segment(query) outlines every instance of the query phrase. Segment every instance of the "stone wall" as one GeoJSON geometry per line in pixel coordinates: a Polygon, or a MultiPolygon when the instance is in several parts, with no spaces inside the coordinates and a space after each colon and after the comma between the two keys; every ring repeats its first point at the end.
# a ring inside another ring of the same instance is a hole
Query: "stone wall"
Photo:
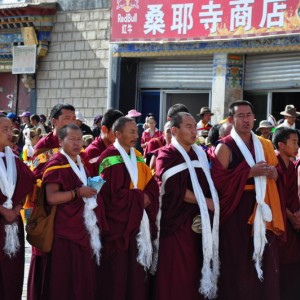
{"type": "Polygon", "coordinates": [[[56,23],[53,29],[51,37],[51,42],[47,56],[41,59],[38,66],[36,82],[37,100],[37,113],[43,113],[48,115],[52,107],[58,103],[68,103],[74,105],[75,109],[81,111],[84,116],[88,121],[88,125],[92,125],[94,116],[98,114],[103,114],[107,107],[107,85],[109,61],[110,9],[99,9],[76,11],[58,11],[56,17],[56,23]]]}

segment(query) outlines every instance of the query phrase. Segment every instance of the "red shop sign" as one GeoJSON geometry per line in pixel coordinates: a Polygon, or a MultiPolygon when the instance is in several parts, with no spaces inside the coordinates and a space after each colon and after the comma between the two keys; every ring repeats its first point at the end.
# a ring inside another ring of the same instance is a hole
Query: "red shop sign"
{"type": "Polygon", "coordinates": [[[111,42],[116,42],[167,41],[184,41],[218,39],[227,39],[244,38],[275,35],[300,34],[300,0],[183,0],[112,0],[111,42]]]}

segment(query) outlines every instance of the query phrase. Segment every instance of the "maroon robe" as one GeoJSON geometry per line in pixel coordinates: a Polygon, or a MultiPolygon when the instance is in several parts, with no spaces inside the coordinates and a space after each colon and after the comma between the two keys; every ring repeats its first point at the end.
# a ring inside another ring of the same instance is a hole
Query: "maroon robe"
{"type": "MultiPolygon", "coordinates": [[[[137,261],[137,244],[136,237],[139,231],[144,209],[144,192],[149,196],[151,203],[146,209],[149,219],[152,239],[156,238],[156,232],[155,221],[158,208],[158,186],[153,177],[148,183],[143,191],[139,189],[130,189],[130,185],[131,179],[124,163],[118,163],[104,169],[101,175],[106,182],[102,188],[100,193],[105,207],[106,217],[109,227],[109,231],[103,235],[103,251],[98,281],[101,285],[99,299],[120,300],[143,300],[148,299],[148,275],[137,261]]],[[[102,154],[99,159],[100,162],[107,157],[120,155],[119,151],[111,144],[102,154]]]]}
{"type": "MultiPolygon", "coordinates": [[[[57,205],[54,227],[54,240],[52,249],[48,256],[48,260],[45,272],[45,287],[43,291],[43,299],[53,299],[57,300],[74,299],[96,299],[96,262],[94,257],[92,257],[92,251],[90,245],[90,237],[84,225],[83,218],[84,203],[82,198],[76,198],[72,201],[57,205]]],[[[82,183],[71,167],[69,168],[56,169],[46,172],[43,178],[43,184],[56,183],[60,184],[60,191],[69,191],[82,186],[82,183]]],[[[50,167],[68,164],[66,157],[60,153],[52,157],[45,166],[45,170],[50,167]]],[[[105,221],[101,202],[99,197],[98,202],[98,209],[102,211],[102,215],[99,221],[101,229],[105,225],[105,221]]]]}
{"type": "MultiPolygon", "coordinates": [[[[282,300],[294,300],[300,299],[300,239],[299,232],[296,231],[287,217],[285,217],[286,223],[285,225],[286,229],[286,240],[278,239],[279,250],[280,272],[280,294],[282,300]]],[[[284,212],[288,209],[293,213],[300,210],[298,193],[297,172],[292,161],[287,168],[280,155],[277,155],[279,163],[277,169],[279,176],[277,180],[277,185],[281,200],[284,212]]]]}
{"type": "MultiPolygon", "coordinates": [[[[15,257],[10,258],[4,253],[3,249],[5,242],[5,222],[4,217],[0,214],[0,300],[17,300],[21,299],[23,286],[24,270],[24,229],[21,215],[18,220],[18,233],[20,244],[20,248],[15,257]]],[[[26,195],[32,192],[35,179],[33,174],[25,164],[20,159],[16,157],[17,179],[15,190],[12,199],[14,208],[16,206],[22,201],[23,201],[26,195]]],[[[7,198],[0,192],[0,205],[3,205],[7,198]]]]}
{"type": "Polygon", "coordinates": [[[166,145],[166,143],[165,139],[163,135],[160,136],[155,138],[153,138],[149,141],[144,149],[144,156],[146,159],[147,164],[149,165],[149,164],[152,154],[153,151],[162,147],[166,145]]]}
{"type": "MultiPolygon", "coordinates": [[[[167,181],[165,187],[165,193],[162,199],[162,209],[160,239],[158,262],[158,266],[155,281],[154,300],[177,300],[188,299],[195,300],[204,298],[199,292],[202,264],[203,260],[202,247],[202,236],[192,231],[191,227],[194,217],[200,214],[200,210],[197,204],[191,204],[184,201],[185,194],[187,189],[193,191],[190,175],[187,169],[170,177],[167,181]]],[[[173,145],[169,145],[160,149],[156,162],[156,174],[160,182],[165,171],[172,167],[185,162],[183,157],[173,145]]],[[[208,182],[202,169],[195,168],[199,182],[205,196],[210,198],[210,192],[208,182]]],[[[199,159],[192,149],[188,154],[193,161],[199,159]]]]}
{"type": "Polygon", "coordinates": [[[100,136],[99,136],[86,148],[83,154],[83,158],[85,162],[85,165],[88,169],[91,176],[95,176],[99,175],[99,166],[98,159],[103,151],[106,149],[104,142],[100,136]]]}
{"type": "MultiPolygon", "coordinates": [[[[262,263],[262,267],[264,280],[260,283],[252,258],[254,247],[253,242],[252,225],[247,224],[256,203],[255,194],[255,190],[244,190],[246,184],[254,184],[253,178],[248,179],[250,168],[236,144],[230,135],[219,141],[225,144],[232,150],[232,158],[228,169],[225,169],[214,155],[211,156],[212,168],[212,176],[219,195],[220,205],[220,258],[221,266],[220,273],[218,299],[231,300],[274,300],[279,299],[279,267],[277,243],[273,232],[267,230],[266,235],[268,242],[265,247],[262,263]]],[[[254,157],[254,148],[252,142],[250,151],[254,157]]]]}

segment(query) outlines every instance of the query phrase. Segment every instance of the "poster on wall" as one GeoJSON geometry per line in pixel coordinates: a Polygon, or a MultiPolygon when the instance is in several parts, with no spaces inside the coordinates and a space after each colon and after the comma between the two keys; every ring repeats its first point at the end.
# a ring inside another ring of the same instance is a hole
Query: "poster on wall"
{"type": "Polygon", "coordinates": [[[34,74],[36,70],[36,45],[33,45],[29,46],[14,46],[12,51],[13,53],[12,74],[34,74]]]}
{"type": "Polygon", "coordinates": [[[160,41],[180,41],[219,40],[263,37],[267,36],[300,34],[300,0],[204,0],[200,1],[194,0],[112,0],[111,41],[119,43],[125,42],[160,41]]]}

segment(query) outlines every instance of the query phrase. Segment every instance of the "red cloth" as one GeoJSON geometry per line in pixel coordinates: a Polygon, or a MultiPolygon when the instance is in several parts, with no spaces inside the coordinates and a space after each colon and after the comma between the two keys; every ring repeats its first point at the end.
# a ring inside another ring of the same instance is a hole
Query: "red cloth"
{"type": "MultiPolygon", "coordinates": [[[[279,250],[280,272],[280,289],[281,299],[300,299],[300,284],[299,286],[300,278],[300,239],[299,232],[293,229],[292,225],[288,218],[286,218],[286,241],[278,240],[279,250]]],[[[299,210],[298,186],[297,181],[297,171],[291,161],[287,168],[279,153],[277,156],[279,162],[277,169],[279,176],[277,180],[277,184],[284,212],[288,209],[293,213],[299,210]]]]}
{"type": "Polygon", "coordinates": [[[157,129],[155,129],[155,131],[153,135],[154,136],[151,136],[149,130],[145,130],[142,134],[141,140],[141,144],[144,144],[145,142],[149,142],[151,139],[161,137],[159,136],[163,135],[162,131],[161,131],[157,129]]]}
{"type": "MultiPolygon", "coordinates": [[[[232,158],[228,169],[224,169],[218,160],[214,155],[211,156],[212,170],[212,174],[214,182],[219,194],[221,214],[220,239],[220,254],[221,268],[220,273],[218,299],[230,300],[251,300],[256,299],[267,300],[271,300],[279,299],[279,278],[278,273],[279,265],[277,243],[276,239],[273,233],[267,230],[266,235],[268,242],[265,248],[263,257],[262,266],[264,281],[260,282],[257,275],[252,258],[254,248],[253,243],[252,226],[247,223],[252,213],[256,202],[254,190],[244,191],[245,184],[253,184],[253,179],[248,180],[250,169],[241,152],[230,135],[220,141],[226,145],[232,150],[232,158]]],[[[252,142],[250,150],[253,156],[254,150],[252,142]]]]}
{"type": "Polygon", "coordinates": [[[161,135],[161,136],[157,138],[153,138],[149,141],[144,149],[144,156],[147,160],[147,164],[149,165],[152,154],[152,152],[166,145],[166,143],[165,139],[163,135],[161,135]]]}
{"type": "MultiPolygon", "coordinates": [[[[54,242],[52,250],[49,254],[45,273],[46,285],[44,292],[49,299],[94,299],[88,296],[94,295],[95,290],[86,290],[95,280],[95,272],[96,264],[95,259],[92,255],[92,251],[90,245],[90,238],[83,221],[84,201],[80,198],[72,201],[57,205],[54,227],[54,242]],[[61,291],[62,287],[64,287],[64,291],[61,291]]],[[[56,169],[46,172],[43,178],[43,184],[56,183],[60,184],[60,191],[69,191],[78,187],[82,186],[82,183],[71,167],[67,168],[56,169]]],[[[60,153],[56,153],[45,165],[45,170],[50,167],[68,164],[66,157],[60,153]]],[[[101,229],[105,224],[105,218],[100,197],[98,199],[98,211],[102,213],[99,221],[101,229]]]]}
{"type": "MultiPolygon", "coordinates": [[[[20,248],[15,257],[10,258],[4,253],[3,249],[6,235],[4,226],[5,224],[4,217],[0,214],[0,300],[17,300],[21,299],[23,285],[24,269],[24,229],[21,217],[18,220],[18,233],[20,244],[20,248]]],[[[12,200],[13,200],[13,206],[17,205],[24,200],[25,196],[33,190],[33,185],[35,181],[33,173],[29,169],[19,158],[15,157],[17,172],[17,179],[16,186],[12,200]]],[[[7,198],[0,192],[0,205],[3,205],[7,198]]]]}
{"type": "MultiPolygon", "coordinates": [[[[99,299],[122,300],[140,300],[147,299],[147,275],[140,264],[136,261],[137,253],[137,247],[136,236],[139,231],[144,208],[144,192],[149,196],[151,203],[146,209],[149,219],[152,238],[156,238],[155,221],[158,208],[158,187],[156,181],[152,178],[143,191],[139,189],[129,189],[131,180],[124,162],[105,168],[101,175],[106,182],[102,188],[100,193],[104,204],[109,231],[103,235],[103,246],[102,261],[100,267],[99,282],[103,283],[100,290],[100,295],[99,299]],[[111,284],[115,283],[119,285],[111,284]]],[[[112,156],[120,155],[119,151],[111,144],[102,154],[99,159],[100,162],[107,157],[112,156]]]]}
{"type": "Polygon", "coordinates": [[[97,163],[97,158],[99,158],[101,154],[106,148],[106,147],[101,137],[97,137],[85,150],[83,153],[83,158],[85,162],[85,165],[89,171],[91,175],[91,176],[95,176],[99,175],[99,163],[97,163]]]}
{"type": "Polygon", "coordinates": [[[41,138],[38,142],[34,147],[35,150],[49,148],[47,149],[59,148],[59,140],[57,136],[58,135],[54,135],[54,132],[50,132],[50,133],[45,136],[46,137],[41,138]]]}
{"type": "MultiPolygon", "coordinates": [[[[191,228],[194,217],[200,214],[200,210],[197,204],[189,204],[184,201],[184,197],[187,189],[193,190],[191,181],[188,169],[174,175],[167,180],[165,187],[165,193],[162,200],[162,208],[161,225],[160,242],[157,272],[155,282],[155,300],[205,299],[198,291],[200,285],[201,271],[203,258],[202,251],[201,235],[194,232],[191,228]]],[[[184,162],[184,159],[173,145],[169,145],[160,149],[156,162],[156,174],[160,183],[163,173],[172,167],[184,162]]],[[[210,197],[210,192],[208,183],[202,169],[197,168],[196,171],[201,187],[205,196],[210,197]]],[[[192,161],[198,158],[196,154],[192,149],[189,154],[192,161]]]]}

